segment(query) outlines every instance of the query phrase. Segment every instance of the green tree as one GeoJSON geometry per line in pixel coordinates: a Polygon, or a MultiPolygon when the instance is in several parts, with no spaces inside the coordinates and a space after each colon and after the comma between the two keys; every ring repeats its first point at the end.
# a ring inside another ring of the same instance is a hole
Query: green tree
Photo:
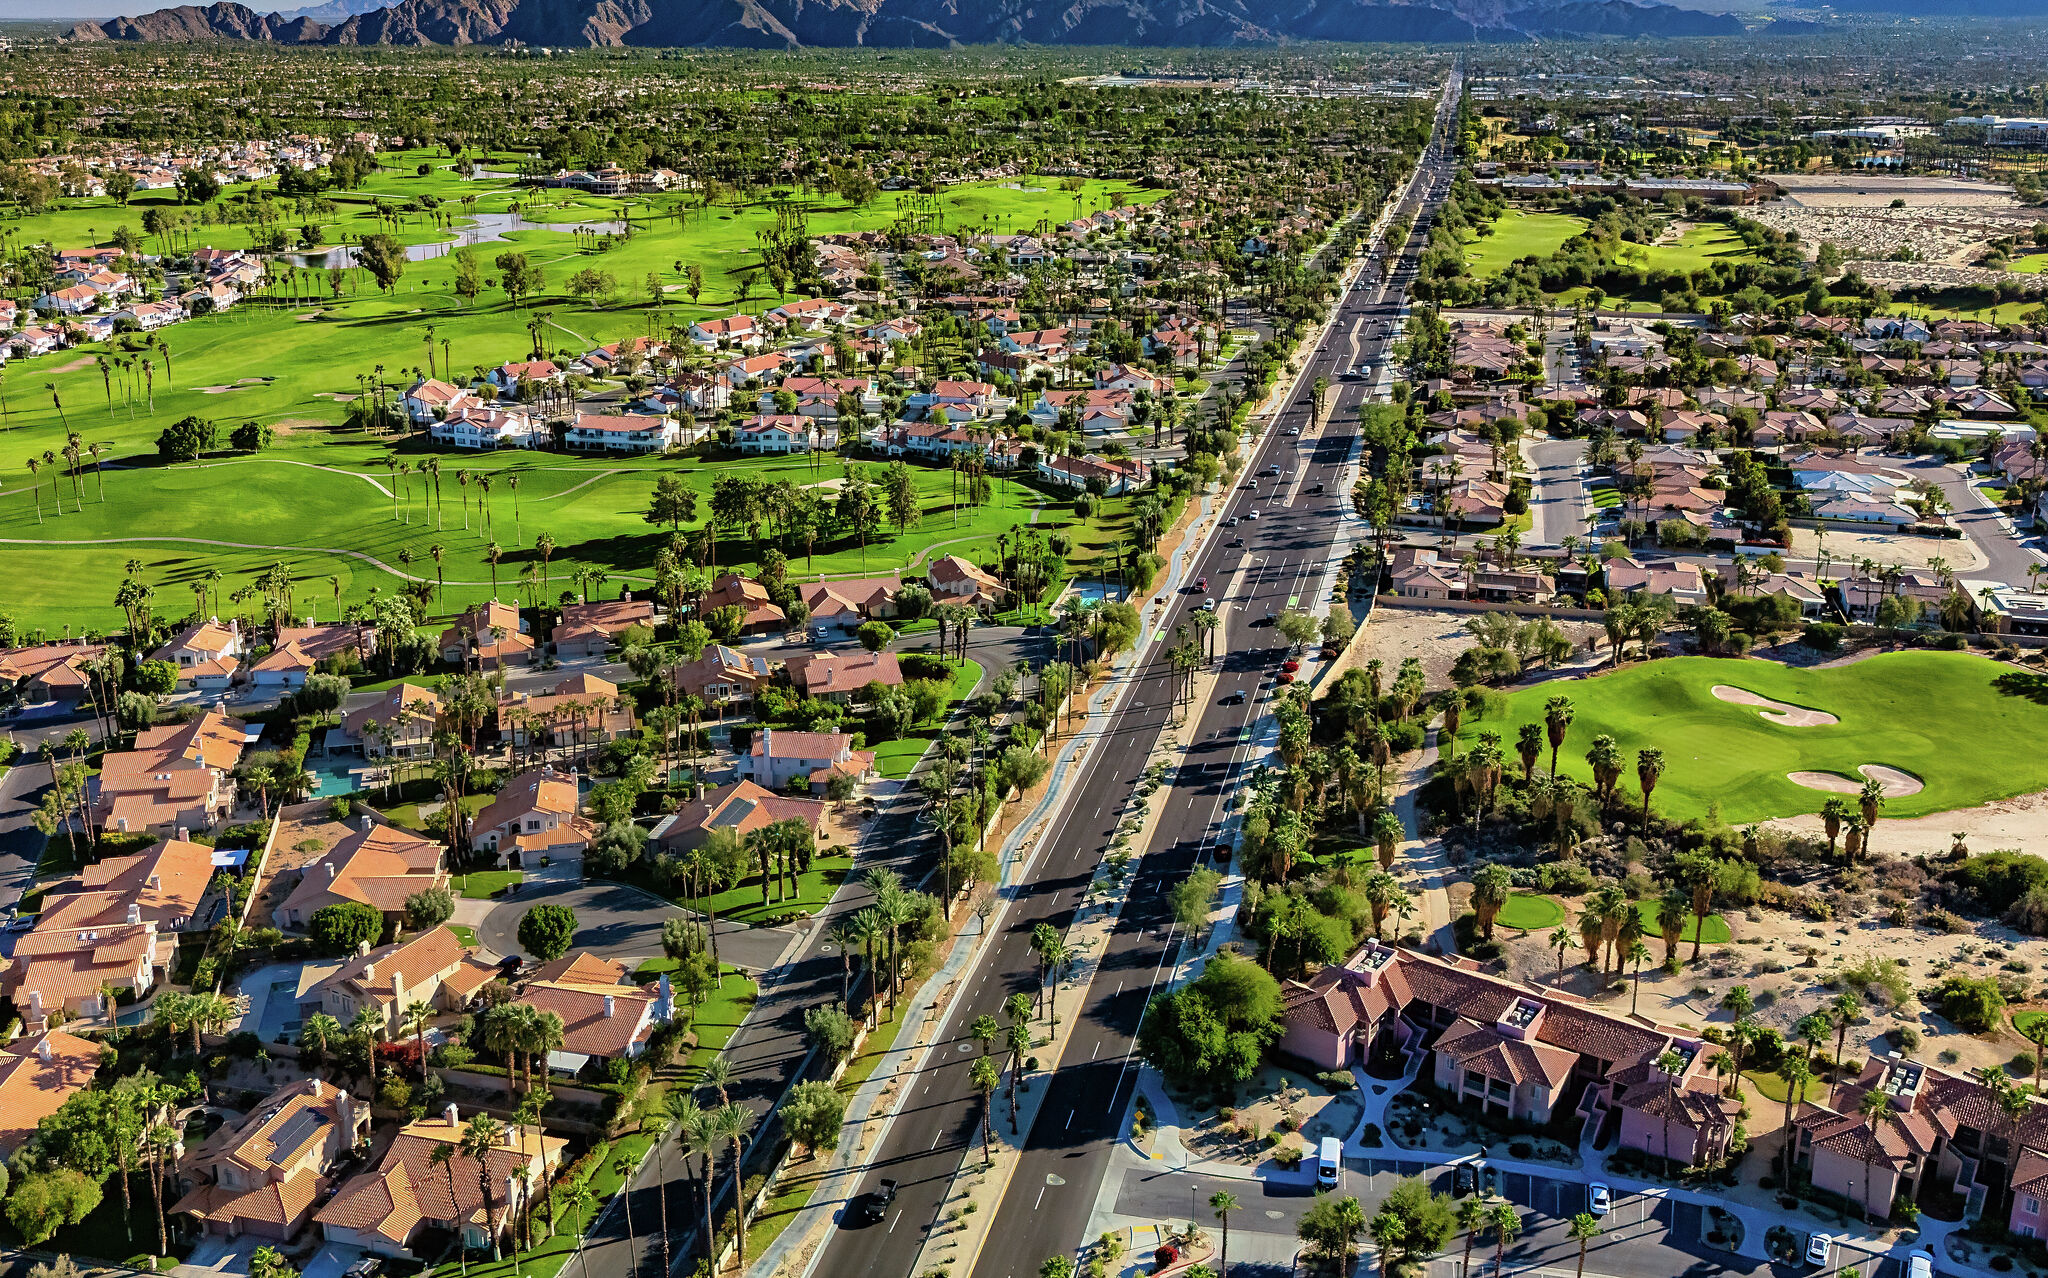
{"type": "Polygon", "coordinates": [[[218,448],[218,428],[212,421],[193,415],[180,419],[162,431],[155,442],[159,457],[170,463],[195,461],[200,455],[218,448]]]}
{"type": "Polygon", "coordinates": [[[353,954],[363,947],[375,942],[383,928],[382,916],[371,906],[358,902],[344,902],[322,907],[314,912],[309,921],[308,931],[316,945],[329,955],[353,954]]]}
{"type": "Polygon", "coordinates": [[[414,893],[405,898],[403,906],[407,926],[415,931],[425,931],[446,922],[454,914],[454,901],[452,893],[445,887],[430,887],[414,893]]]}
{"type": "Polygon", "coordinates": [[[558,904],[541,904],[528,909],[521,918],[516,932],[521,946],[543,962],[551,961],[568,952],[578,926],[576,916],[570,907],[558,904]]]}
{"type": "Polygon", "coordinates": [[[791,1140],[815,1153],[836,1150],[844,1124],[846,1100],[843,1094],[829,1082],[814,1079],[798,1083],[784,1100],[780,1112],[784,1128],[791,1140]]]}
{"type": "Polygon", "coordinates": [[[5,1210],[9,1221],[21,1235],[24,1245],[35,1248],[50,1238],[59,1228],[78,1224],[99,1205],[102,1195],[100,1184],[84,1175],[67,1167],[45,1172],[34,1172],[24,1176],[6,1200],[5,1210]]]}
{"type": "MultiPolygon", "coordinates": [[[[1311,1254],[1336,1266],[1339,1274],[1351,1273],[1350,1257],[1367,1230],[1367,1220],[1357,1198],[1349,1196],[1324,1196],[1302,1215],[1297,1225],[1297,1233],[1311,1254]]],[[[1405,1234],[1406,1224],[1403,1220],[1400,1246],[1406,1247],[1405,1234]]],[[[1383,1209],[1383,1213],[1399,1219],[1399,1213],[1383,1209]]]]}

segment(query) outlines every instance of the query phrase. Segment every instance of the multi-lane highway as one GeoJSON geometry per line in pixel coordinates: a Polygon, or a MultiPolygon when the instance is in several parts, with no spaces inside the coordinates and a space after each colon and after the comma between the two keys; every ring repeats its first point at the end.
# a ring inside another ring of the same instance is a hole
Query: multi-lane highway
{"type": "MultiPolygon", "coordinates": [[[[1260,489],[1244,484],[1228,509],[1234,517],[1261,516],[1226,531],[1244,535],[1218,537],[1200,563],[1225,617],[1216,650],[1228,653],[1163,805],[1163,816],[1141,872],[1163,890],[1133,892],[1078,1011],[1079,1019],[974,1270],[978,1278],[1027,1278],[1048,1255],[1079,1247],[1135,1082],[1133,1040],[1159,971],[1170,971],[1180,944],[1164,887],[1181,879],[1221,832],[1226,799],[1251,763],[1252,738],[1287,647],[1267,619],[1288,607],[1313,607],[1334,554],[1348,498],[1348,472],[1356,442],[1357,408],[1372,391],[1434,215],[1451,183],[1446,137],[1458,102],[1455,76],[1440,104],[1436,134],[1397,212],[1413,219],[1414,230],[1406,245],[1368,246],[1375,259],[1357,276],[1320,344],[1313,351],[1247,472],[1260,489]],[[1332,399],[1320,434],[1314,426],[1313,382],[1328,377],[1332,399]],[[1339,373],[1362,366],[1367,376],[1340,380],[1339,373]]],[[[1165,698],[1166,662],[1156,662],[1156,692],[1140,699],[1165,698]]]]}
{"type": "MultiPolygon", "coordinates": [[[[1197,747],[1180,768],[1163,835],[1139,862],[1139,879],[1073,1018],[1072,1036],[1029,1137],[1023,1166],[994,1222],[977,1273],[1034,1273],[1046,1255],[1076,1246],[1103,1167],[1098,1156],[1114,1136],[1136,1073],[1127,1064],[1139,1018],[1175,947],[1162,887],[1183,875],[1221,817],[1224,783],[1244,761],[1244,745],[1282,653],[1268,618],[1289,606],[1311,604],[1327,570],[1353,444],[1355,410],[1367,383],[1338,380],[1338,371],[1379,359],[1416,263],[1412,246],[1386,271],[1362,270],[1273,423],[1254,447],[1239,490],[1226,496],[1228,514],[1245,521],[1201,547],[1183,579],[1207,579],[1224,620],[1216,645],[1221,664],[1211,704],[1202,711],[1197,747]],[[1336,388],[1327,431],[1315,431],[1308,388],[1321,375],[1336,388]],[[1062,1161],[1061,1185],[1041,1196],[1047,1159],[1062,1161]]],[[[1037,923],[1065,931],[1156,744],[1173,716],[1171,667],[1157,649],[1115,692],[1106,725],[1016,881],[1024,885],[994,918],[995,938],[943,1010],[932,1050],[853,1190],[863,1194],[885,1177],[899,1182],[898,1198],[881,1223],[862,1226],[847,1212],[823,1250],[833,1273],[909,1275],[966,1148],[974,1141],[981,1099],[969,1080],[972,1020],[1036,984],[1037,966],[1028,942],[1037,923]]],[[[1403,201],[1422,244],[1429,215],[1448,186],[1448,166],[1440,129],[1403,201]]],[[[1171,630],[1204,600],[1192,591],[1169,598],[1146,616],[1147,633],[1171,630]]],[[[1454,85],[1445,93],[1446,112],[1456,105],[1454,85]]]]}

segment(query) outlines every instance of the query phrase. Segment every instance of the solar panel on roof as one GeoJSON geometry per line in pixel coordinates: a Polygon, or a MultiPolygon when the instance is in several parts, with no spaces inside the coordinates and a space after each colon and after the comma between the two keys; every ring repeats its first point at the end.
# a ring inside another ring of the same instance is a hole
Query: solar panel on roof
{"type": "Polygon", "coordinates": [[[328,1120],[324,1114],[310,1109],[302,1108],[289,1117],[273,1136],[274,1162],[283,1162],[302,1148],[317,1135],[328,1120]]]}

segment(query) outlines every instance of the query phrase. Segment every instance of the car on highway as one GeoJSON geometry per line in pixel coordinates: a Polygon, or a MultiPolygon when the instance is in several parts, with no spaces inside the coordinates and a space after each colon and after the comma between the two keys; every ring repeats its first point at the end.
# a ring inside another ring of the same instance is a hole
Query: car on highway
{"type": "Polygon", "coordinates": [[[1245,546],[1244,538],[1240,535],[1231,538],[1226,544],[1227,547],[1234,548],[1245,546]]]}
{"type": "Polygon", "coordinates": [[[1244,518],[1248,520],[1255,520],[1259,518],[1259,512],[1255,509],[1247,511],[1244,518]]]}
{"type": "Polygon", "coordinates": [[[1283,473],[1282,468],[1277,464],[1270,464],[1267,468],[1265,474],[1275,477],[1280,477],[1283,473]]]}
{"type": "Polygon", "coordinates": [[[1199,609],[1200,611],[1212,613],[1217,610],[1217,604],[1214,598],[1209,598],[1204,600],[1199,609]]]}
{"type": "Polygon", "coordinates": [[[1233,528],[1239,525],[1240,521],[1239,517],[1235,516],[1231,516],[1224,521],[1224,526],[1233,528]]]}
{"type": "Polygon", "coordinates": [[[1326,483],[1322,482],[1317,482],[1309,490],[1311,495],[1322,495],[1326,493],[1327,489],[1326,483]]]}
{"type": "Polygon", "coordinates": [[[1247,695],[1240,689],[1227,694],[1218,700],[1218,705],[1233,706],[1244,704],[1247,695]]]}
{"type": "Polygon", "coordinates": [[[1286,433],[1288,437],[1299,437],[1302,433],[1300,427],[1289,427],[1286,433]]]}
{"type": "Polygon", "coordinates": [[[1611,1209],[1611,1193],[1609,1187],[1601,1183],[1595,1183],[1589,1187],[1588,1209],[1591,1214],[1597,1217],[1606,1215],[1611,1209]]]}
{"type": "Polygon", "coordinates": [[[1822,1233],[1815,1233],[1810,1238],[1806,1253],[1807,1263],[1820,1268],[1826,1268],[1830,1262],[1832,1243],[1831,1237],[1822,1233]]]}
{"type": "Polygon", "coordinates": [[[868,1223],[876,1224],[885,1219],[897,1196],[898,1182],[892,1179],[883,1179],[876,1188],[863,1198],[860,1206],[862,1218],[868,1223]]]}
{"type": "Polygon", "coordinates": [[[1206,576],[1198,577],[1193,590],[1197,593],[1206,593],[1208,589],[1208,582],[1206,576]]]}

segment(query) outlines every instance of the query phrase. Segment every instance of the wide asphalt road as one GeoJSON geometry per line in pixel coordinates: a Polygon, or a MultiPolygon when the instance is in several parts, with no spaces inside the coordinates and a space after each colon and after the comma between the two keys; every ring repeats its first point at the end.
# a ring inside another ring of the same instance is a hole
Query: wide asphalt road
{"type": "MultiPolygon", "coordinates": [[[[1135,1035],[1157,979],[1135,981],[1134,976],[1168,970],[1181,946],[1164,888],[1182,877],[1222,828],[1225,798],[1239,794],[1265,687],[1285,654],[1283,639],[1265,626],[1267,615],[1291,606],[1312,607],[1342,527],[1343,478],[1356,438],[1357,406],[1366,400],[1384,358],[1390,325],[1404,304],[1435,211],[1448,191],[1451,167],[1439,144],[1428,149],[1401,211],[1415,215],[1413,231],[1384,276],[1361,271],[1323,342],[1306,362],[1296,389],[1330,376],[1336,397],[1321,438],[1297,440],[1290,432],[1310,427],[1311,397],[1293,392],[1267,436],[1268,453],[1276,442],[1289,478],[1278,490],[1242,498],[1234,513],[1261,507],[1254,546],[1241,550],[1213,544],[1205,569],[1213,583],[1228,576],[1226,624],[1217,649],[1229,652],[1171,792],[1144,866],[1160,880],[1161,891],[1133,893],[1082,1004],[1077,1025],[973,1272],[991,1278],[1028,1278],[1048,1256],[1081,1245],[1136,1078],[1135,1035]],[[1362,359],[1369,366],[1366,379],[1337,382],[1336,373],[1362,359]]],[[[1457,99],[1455,78],[1440,107],[1438,137],[1457,99]]],[[[1262,455],[1248,473],[1257,474],[1272,462],[1262,455]]]]}

